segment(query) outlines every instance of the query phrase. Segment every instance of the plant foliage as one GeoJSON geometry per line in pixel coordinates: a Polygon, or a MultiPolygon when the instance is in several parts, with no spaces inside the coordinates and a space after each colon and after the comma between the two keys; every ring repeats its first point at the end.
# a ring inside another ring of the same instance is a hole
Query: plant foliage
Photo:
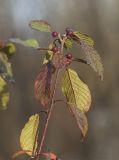
{"type": "Polygon", "coordinates": [[[86,116],[86,112],[90,109],[91,103],[91,94],[89,88],[85,82],[83,82],[77,72],[70,67],[72,63],[76,61],[82,63],[90,65],[97,74],[103,81],[103,67],[100,56],[96,50],[94,46],[94,40],[89,36],[78,31],[75,31],[70,28],[66,28],[65,33],[61,34],[55,31],[52,31],[51,25],[47,22],[43,20],[34,20],[29,23],[30,27],[38,31],[51,33],[53,40],[48,47],[44,48],[40,47],[38,41],[34,39],[22,40],[18,38],[10,38],[8,43],[4,43],[2,42],[0,46],[0,91],[1,97],[0,101],[2,105],[2,108],[6,108],[8,101],[9,97],[9,93],[6,89],[6,81],[12,82],[13,78],[11,66],[9,59],[16,49],[13,43],[17,43],[26,47],[31,47],[38,50],[38,54],[40,51],[44,52],[44,57],[43,64],[37,77],[34,84],[34,90],[36,98],[44,108],[43,112],[47,114],[44,129],[40,143],[38,143],[39,123],[39,114],[32,115],[29,120],[25,125],[22,130],[20,137],[20,144],[22,150],[17,152],[12,157],[15,158],[19,155],[26,153],[30,156],[31,159],[38,160],[43,160],[41,159],[50,160],[58,160],[57,156],[51,152],[43,152],[42,150],[46,134],[47,129],[53,108],[54,108],[54,104],[58,101],[55,96],[56,94],[58,83],[59,75],[62,75],[62,81],[60,81],[63,95],[64,95],[66,104],[70,111],[73,115],[80,130],[83,138],[86,136],[88,129],[88,121],[86,116]],[[86,58],[81,60],[80,57],[75,57],[71,52],[66,51],[73,48],[74,43],[78,44],[81,48],[86,58]]]}

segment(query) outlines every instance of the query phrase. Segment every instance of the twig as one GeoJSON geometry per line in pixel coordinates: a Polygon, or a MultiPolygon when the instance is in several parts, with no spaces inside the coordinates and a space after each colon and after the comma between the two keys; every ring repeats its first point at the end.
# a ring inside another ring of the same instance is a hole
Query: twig
{"type": "Polygon", "coordinates": [[[38,156],[36,160],[39,160],[39,155],[40,157],[42,149],[44,142],[45,138],[47,129],[48,127],[49,122],[53,108],[54,104],[54,100],[56,89],[58,77],[60,70],[57,70],[56,75],[55,82],[53,83],[55,83],[52,97],[51,102],[51,103],[50,107],[48,111],[48,115],[46,121],[44,129],[43,134],[40,145],[38,152],[38,156]]]}
{"type": "Polygon", "coordinates": [[[48,48],[43,48],[39,47],[38,49],[37,47],[37,50],[42,51],[50,51],[50,49],[48,48]]]}
{"type": "Polygon", "coordinates": [[[87,61],[82,59],[76,58],[74,58],[73,61],[80,62],[88,65],[87,61]]]}

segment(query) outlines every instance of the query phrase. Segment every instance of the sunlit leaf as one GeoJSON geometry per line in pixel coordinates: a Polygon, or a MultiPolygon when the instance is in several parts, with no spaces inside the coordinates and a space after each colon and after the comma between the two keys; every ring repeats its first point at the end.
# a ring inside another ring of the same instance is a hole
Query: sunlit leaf
{"type": "Polygon", "coordinates": [[[39,116],[40,115],[36,114],[34,115],[33,115],[30,117],[28,122],[27,122],[22,130],[20,137],[20,143],[22,150],[27,151],[25,150],[29,150],[28,152],[25,152],[29,155],[34,155],[36,151],[38,143],[37,142],[38,134],[39,120],[39,116]],[[31,152],[29,152],[30,150],[31,152]]]}
{"type": "Polygon", "coordinates": [[[64,47],[67,49],[71,49],[73,45],[73,43],[71,39],[67,38],[65,42],[65,43],[64,47]]]}
{"type": "Polygon", "coordinates": [[[52,89],[52,72],[53,70],[51,61],[47,62],[49,63],[43,65],[37,78],[35,81],[35,85],[34,87],[36,100],[37,98],[43,106],[47,106],[50,100],[52,89]]]}
{"type": "Polygon", "coordinates": [[[10,97],[8,90],[7,84],[4,80],[4,79],[0,77],[0,110],[4,110],[7,109],[8,104],[9,100],[9,95],[10,97]]]}
{"type": "Polygon", "coordinates": [[[4,89],[4,88],[6,85],[6,83],[3,78],[2,79],[0,75],[0,94],[4,89]]]}
{"type": "Polygon", "coordinates": [[[86,56],[87,63],[93,68],[96,73],[97,71],[97,73],[102,81],[103,79],[103,67],[100,55],[99,55],[95,49],[91,46],[87,45],[88,44],[84,41],[81,41],[81,45],[82,49],[84,52],[86,56]]]}
{"type": "Polygon", "coordinates": [[[52,60],[53,54],[52,47],[53,49],[53,43],[51,43],[48,48],[49,49],[46,53],[46,55],[43,61],[43,64],[47,64],[49,60],[52,60]]]}
{"type": "Polygon", "coordinates": [[[2,108],[5,109],[6,109],[9,101],[9,92],[4,92],[6,93],[2,93],[1,98],[2,108]]]}
{"type": "Polygon", "coordinates": [[[79,38],[79,42],[84,41],[86,44],[87,42],[87,45],[93,46],[94,44],[94,40],[89,36],[85,34],[78,32],[74,32],[74,35],[78,38],[77,41],[79,38]]]}
{"type": "Polygon", "coordinates": [[[82,81],[81,80],[78,75],[75,71],[69,68],[67,68],[63,76],[62,85],[62,89],[63,93],[65,96],[68,102],[77,107],[78,107],[81,112],[87,112],[89,110],[91,103],[91,96],[90,91],[87,85],[82,81]]]}
{"type": "Polygon", "coordinates": [[[27,47],[38,48],[39,46],[39,44],[37,40],[33,39],[23,40],[16,38],[12,38],[8,40],[14,43],[17,43],[27,47]]]}
{"type": "Polygon", "coordinates": [[[81,112],[78,107],[75,106],[71,104],[68,104],[68,105],[70,108],[76,120],[78,126],[81,131],[83,137],[85,137],[86,134],[88,130],[88,125],[87,118],[85,114],[86,113],[81,112]]]}
{"type": "Polygon", "coordinates": [[[10,42],[9,41],[6,45],[6,46],[8,49],[9,54],[11,54],[11,55],[15,53],[16,52],[16,48],[14,44],[10,42]]]}
{"type": "Polygon", "coordinates": [[[42,32],[51,32],[51,28],[50,23],[49,25],[46,21],[42,20],[34,20],[29,23],[31,24],[29,24],[31,28],[42,32]]]}
{"type": "Polygon", "coordinates": [[[8,81],[13,82],[14,82],[13,76],[12,72],[11,63],[8,62],[8,58],[7,58],[6,54],[5,54],[2,52],[0,52],[0,74],[2,77],[3,78],[8,81]]]}

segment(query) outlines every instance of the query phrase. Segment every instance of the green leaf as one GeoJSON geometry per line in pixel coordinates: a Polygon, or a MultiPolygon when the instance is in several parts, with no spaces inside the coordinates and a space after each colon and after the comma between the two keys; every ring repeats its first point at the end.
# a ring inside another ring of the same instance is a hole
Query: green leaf
{"type": "Polygon", "coordinates": [[[32,21],[31,21],[29,25],[30,25],[31,28],[42,32],[51,32],[52,29],[51,28],[50,23],[49,25],[46,21],[42,20],[34,20],[32,21]]]}
{"type": "Polygon", "coordinates": [[[30,156],[35,154],[38,144],[37,142],[38,134],[39,120],[39,116],[40,115],[37,114],[33,115],[30,117],[28,122],[27,122],[22,130],[20,137],[20,144],[23,151],[26,151],[27,150],[32,152],[26,152],[29,156],[30,154],[30,156]]]}
{"type": "Polygon", "coordinates": [[[67,38],[65,42],[64,47],[67,49],[71,49],[73,45],[73,43],[71,39],[67,38]]]}
{"type": "Polygon", "coordinates": [[[9,95],[10,97],[9,92],[4,92],[6,93],[3,92],[1,96],[1,100],[2,108],[3,110],[7,109],[7,107],[9,100],[9,95]]]}
{"type": "Polygon", "coordinates": [[[37,40],[33,39],[23,40],[16,38],[12,38],[8,40],[14,43],[17,43],[27,47],[38,48],[39,46],[39,44],[37,40]]]}
{"type": "Polygon", "coordinates": [[[4,89],[4,88],[6,85],[6,83],[2,77],[0,75],[0,94],[4,89]]]}
{"type": "Polygon", "coordinates": [[[53,54],[52,47],[53,49],[53,43],[51,43],[48,48],[49,49],[46,53],[46,55],[43,61],[43,64],[46,64],[50,61],[48,60],[52,60],[53,54]]]}
{"type": "Polygon", "coordinates": [[[95,72],[97,72],[97,73],[101,80],[103,80],[103,74],[104,70],[103,72],[103,67],[100,55],[98,54],[96,50],[95,50],[93,46],[92,46],[87,45],[87,43],[83,41],[81,41],[81,45],[82,49],[84,52],[86,56],[86,60],[88,64],[92,67],[95,72]]]}
{"type": "Polygon", "coordinates": [[[73,105],[68,103],[68,105],[70,108],[70,109],[72,112],[76,120],[78,126],[81,131],[83,137],[85,137],[86,134],[88,130],[88,125],[87,118],[85,114],[86,113],[81,112],[78,107],[77,107],[73,105]]]}
{"type": "Polygon", "coordinates": [[[15,53],[16,52],[16,48],[14,44],[10,42],[9,41],[6,45],[6,46],[8,49],[8,53],[11,55],[15,53]]]}
{"type": "Polygon", "coordinates": [[[75,106],[78,107],[81,112],[87,112],[89,110],[91,103],[91,96],[90,91],[87,85],[83,82],[82,82],[77,73],[73,70],[69,68],[67,68],[63,76],[62,85],[62,91],[66,98],[68,102],[69,103],[70,103],[75,106]]]}
{"type": "Polygon", "coordinates": [[[0,79],[0,110],[4,110],[8,108],[7,107],[9,100],[9,94],[7,84],[1,76],[0,79]]]}
{"type": "Polygon", "coordinates": [[[3,79],[8,80],[10,82],[14,82],[13,76],[12,72],[11,63],[8,62],[8,59],[5,53],[1,52],[0,53],[0,75],[1,75],[3,79]]]}
{"type": "Polygon", "coordinates": [[[83,42],[87,43],[87,45],[93,46],[94,45],[94,41],[91,37],[87,35],[76,31],[77,32],[74,32],[75,37],[76,36],[77,39],[78,37],[77,41],[79,38],[79,42],[81,41],[85,41],[83,42]]]}

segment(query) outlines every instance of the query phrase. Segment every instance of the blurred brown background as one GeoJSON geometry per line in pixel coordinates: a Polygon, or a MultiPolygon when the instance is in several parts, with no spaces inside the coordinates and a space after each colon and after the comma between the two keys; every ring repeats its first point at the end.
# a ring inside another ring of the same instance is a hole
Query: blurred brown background
{"type": "MultiPolygon", "coordinates": [[[[93,100],[91,109],[88,114],[89,128],[88,135],[82,144],[80,141],[80,133],[73,119],[62,102],[57,104],[50,122],[50,125],[48,129],[45,148],[53,150],[56,153],[64,160],[119,160],[119,88],[119,72],[118,68],[119,60],[119,1],[117,0],[42,0],[0,0],[0,39],[6,40],[11,37],[18,37],[22,39],[35,38],[41,42],[41,46],[46,46],[51,39],[50,35],[32,30],[28,27],[29,21],[35,19],[45,19],[58,31],[63,32],[65,27],[69,26],[75,29],[90,35],[96,40],[96,47],[103,60],[105,71],[104,78],[104,82],[100,82],[95,73],[89,68],[81,64],[75,64],[74,66],[87,83],[92,93],[93,100]]],[[[17,46],[17,52],[12,61],[13,70],[16,81],[15,85],[9,85],[11,96],[9,107],[6,111],[0,112],[0,160],[6,160],[11,159],[11,156],[15,151],[20,149],[19,144],[19,138],[20,132],[28,118],[34,113],[39,112],[42,108],[34,98],[33,87],[34,80],[39,71],[42,61],[43,55],[38,55],[36,50],[26,48],[21,46],[17,46]]],[[[76,48],[74,51],[76,57],[81,57],[82,53],[76,48]]]]}

